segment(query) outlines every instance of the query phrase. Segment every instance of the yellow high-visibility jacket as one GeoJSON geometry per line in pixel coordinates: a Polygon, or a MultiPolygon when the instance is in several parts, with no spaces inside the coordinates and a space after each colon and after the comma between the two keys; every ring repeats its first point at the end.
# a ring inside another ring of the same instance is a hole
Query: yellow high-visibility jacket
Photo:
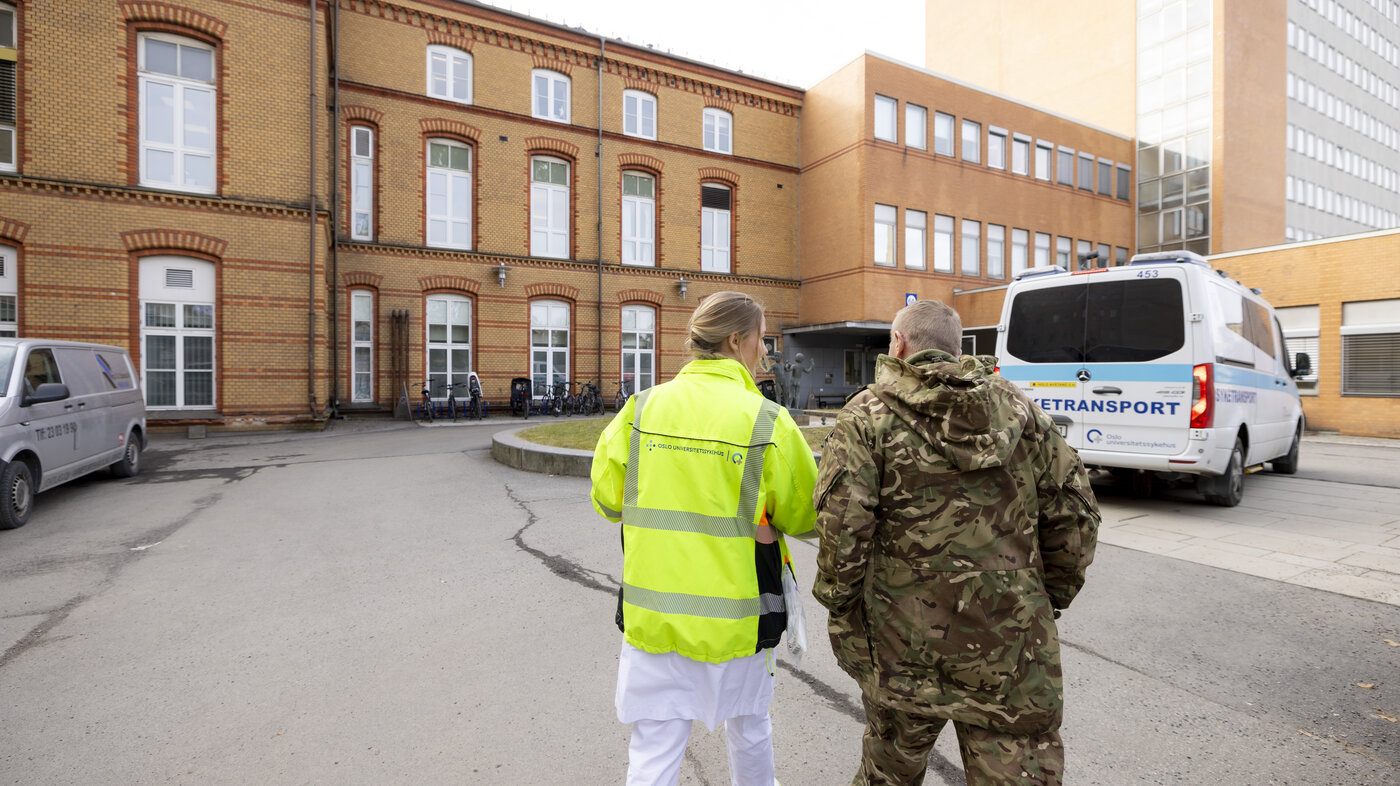
{"type": "Polygon", "coordinates": [[[735,360],[693,360],[672,380],[634,395],[599,438],[591,470],[593,505],[601,515],[622,525],[624,564],[616,621],[629,644],[652,653],[676,652],[693,660],[717,663],[751,655],[777,644],[786,625],[780,572],[787,557],[786,543],[758,544],[754,537],[763,518],[783,534],[811,537],[815,515],[812,501],[817,468],[811,451],[788,412],[760,395],[747,370],[735,360]]]}

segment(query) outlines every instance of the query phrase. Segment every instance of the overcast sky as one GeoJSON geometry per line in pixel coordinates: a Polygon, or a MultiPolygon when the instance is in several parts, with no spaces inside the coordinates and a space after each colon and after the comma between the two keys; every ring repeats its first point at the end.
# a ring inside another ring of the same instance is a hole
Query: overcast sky
{"type": "Polygon", "coordinates": [[[920,0],[712,0],[697,6],[660,0],[482,0],[486,4],[640,45],[650,44],[661,51],[802,88],[809,88],[868,49],[922,67],[924,63],[924,1],[920,0]]]}

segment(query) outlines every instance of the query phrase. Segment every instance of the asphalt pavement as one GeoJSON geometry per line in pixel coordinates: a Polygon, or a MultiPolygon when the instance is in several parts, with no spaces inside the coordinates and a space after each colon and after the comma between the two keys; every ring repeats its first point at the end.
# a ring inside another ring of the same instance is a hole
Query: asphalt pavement
{"type": "MultiPolygon", "coordinates": [[[[131,480],[92,477],[44,494],[29,525],[0,535],[0,782],[31,784],[113,783],[611,784],[623,780],[628,733],[611,709],[620,636],[611,622],[621,562],[616,529],[590,511],[584,479],[521,473],[490,460],[490,434],[508,421],[449,428],[343,420],[321,434],[263,434],[154,442],[143,474],[131,480]]],[[[1143,500],[1102,488],[1106,533],[1085,589],[1060,622],[1065,660],[1067,784],[1379,784],[1400,782],[1400,613],[1393,604],[1112,543],[1109,531],[1136,523],[1164,533],[1193,517],[1219,519],[1221,511],[1170,490],[1143,500]]],[[[823,611],[811,601],[805,609],[812,648],[799,671],[782,660],[773,712],[779,777],[787,785],[848,783],[857,761],[861,726],[858,696],[825,647],[823,611]]],[[[1389,445],[1308,444],[1298,478],[1250,476],[1236,526],[1318,537],[1335,521],[1302,506],[1325,495],[1334,511],[1395,487],[1400,451],[1389,445]]],[[[722,732],[696,728],[680,782],[713,785],[728,781],[722,732]]],[[[961,783],[952,733],[938,744],[928,783],[961,783]]],[[[804,543],[793,548],[799,575],[810,586],[815,549],[804,543]]]]}

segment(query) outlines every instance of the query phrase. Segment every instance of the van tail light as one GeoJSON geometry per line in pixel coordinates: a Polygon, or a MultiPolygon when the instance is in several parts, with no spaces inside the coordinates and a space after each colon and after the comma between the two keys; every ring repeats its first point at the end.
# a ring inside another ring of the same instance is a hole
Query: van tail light
{"type": "Polygon", "coordinates": [[[1197,365],[1193,368],[1193,401],[1190,411],[1190,428],[1209,428],[1213,427],[1214,402],[1213,377],[1213,364],[1208,363],[1197,365]]]}

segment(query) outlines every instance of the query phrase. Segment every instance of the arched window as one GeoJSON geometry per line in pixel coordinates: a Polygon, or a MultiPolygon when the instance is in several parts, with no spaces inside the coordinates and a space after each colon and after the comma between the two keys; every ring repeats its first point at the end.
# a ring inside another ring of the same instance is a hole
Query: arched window
{"type": "Polygon", "coordinates": [[[629,305],[623,307],[621,315],[621,361],[622,379],[632,383],[631,390],[636,393],[655,385],[655,348],[656,312],[651,306],[629,305]]]}
{"type": "Polygon", "coordinates": [[[637,90],[625,90],[623,95],[624,109],[624,134],[649,139],[657,139],[657,98],[652,94],[637,90]]]}
{"type": "Polygon", "coordinates": [[[471,219],[472,191],[472,149],[464,144],[450,139],[429,139],[427,145],[426,242],[430,246],[464,249],[470,249],[472,244],[471,219]]]}
{"type": "Polygon", "coordinates": [[[566,382],[569,378],[570,308],[566,302],[549,300],[538,300],[531,303],[531,369],[533,393],[537,397],[545,394],[549,386],[566,382]]]}
{"type": "Polygon", "coordinates": [[[202,260],[175,256],[152,256],[140,261],[141,372],[147,407],[153,409],[214,409],[215,403],[215,264],[202,260]]]}
{"type": "Polygon", "coordinates": [[[570,80],[568,76],[555,71],[535,68],[532,72],[532,115],[536,118],[565,123],[570,123],[570,80]]]}
{"type": "Polygon", "coordinates": [[[530,255],[540,257],[569,258],[570,219],[570,186],[569,163],[560,159],[545,157],[534,157],[531,161],[532,177],[530,215],[531,232],[530,255]]]}
{"type": "Polygon", "coordinates": [[[350,130],[351,138],[351,238],[361,240],[373,240],[374,161],[374,130],[367,126],[352,126],[350,130]]]}
{"type": "Polygon", "coordinates": [[[701,245],[702,251],[701,270],[713,272],[730,272],[732,190],[728,186],[712,183],[706,183],[701,186],[702,196],[702,232],[701,245]]]}
{"type": "Polygon", "coordinates": [[[0,246],[0,337],[18,337],[18,320],[17,249],[7,246],[0,246]]]}
{"type": "Polygon", "coordinates": [[[469,373],[472,369],[471,347],[472,301],[464,296],[445,294],[434,294],[426,297],[426,339],[427,377],[433,398],[446,399],[449,385],[461,385],[456,390],[460,394],[465,392],[469,373]]]}
{"type": "Polygon", "coordinates": [[[374,293],[367,289],[350,290],[350,307],[351,401],[356,402],[370,402],[374,400],[374,338],[375,322],[374,293]]]}
{"type": "Polygon", "coordinates": [[[651,266],[655,264],[655,178],[645,172],[623,172],[621,243],[622,247],[621,260],[623,264],[651,266]]]}
{"type": "Polygon", "coordinates": [[[430,96],[467,104],[472,103],[472,56],[468,53],[452,47],[439,45],[432,45],[427,48],[427,92],[430,96]]]}
{"type": "Polygon", "coordinates": [[[145,33],[138,38],[138,56],[140,119],[140,181],[142,185],[212,194],[216,189],[216,119],[215,52],[211,46],[194,40],[161,33],[145,33]]]}
{"type": "Polygon", "coordinates": [[[15,171],[17,162],[15,144],[17,112],[17,70],[19,54],[17,47],[16,15],[14,6],[10,4],[0,4],[0,171],[15,171]]]}
{"type": "Polygon", "coordinates": [[[726,154],[732,154],[732,116],[727,112],[714,108],[707,108],[703,111],[702,144],[704,150],[726,154]]]}

